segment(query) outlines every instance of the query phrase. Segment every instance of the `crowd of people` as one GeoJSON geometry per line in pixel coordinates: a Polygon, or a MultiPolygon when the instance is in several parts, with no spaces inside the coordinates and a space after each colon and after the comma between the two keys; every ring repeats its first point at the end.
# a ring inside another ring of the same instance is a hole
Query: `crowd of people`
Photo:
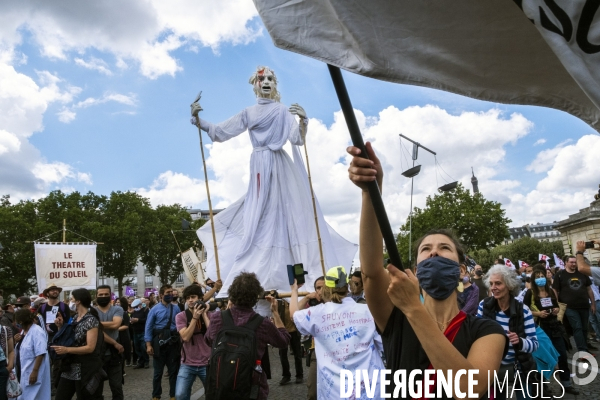
{"type": "MultiPolygon", "coordinates": [[[[374,370],[479,370],[475,386],[470,388],[467,376],[457,377],[455,390],[471,391],[486,399],[490,392],[495,400],[508,398],[508,387],[495,387],[487,375],[524,375],[540,369],[539,363],[547,361],[551,370],[556,369],[565,393],[578,394],[572,381],[567,353],[572,335],[581,361],[593,356],[600,338],[600,293],[594,282],[600,282],[600,268],[591,266],[584,256],[585,242],[576,242],[576,254],[564,256],[565,268],[548,268],[545,262],[533,262],[519,271],[498,261],[486,271],[467,257],[459,240],[448,229],[433,230],[415,242],[415,268],[399,269],[390,264],[383,268],[382,238],[365,184],[376,179],[381,189],[383,172],[371,145],[367,144],[370,159],[360,158],[358,148],[348,148],[353,158],[349,171],[351,180],[363,190],[360,230],[360,270],[351,273],[342,266],[333,267],[314,281],[314,291],[299,299],[299,284],[292,283],[289,301],[268,296],[254,273],[240,272],[228,289],[227,302],[216,302],[222,281],[194,283],[180,291],[165,283],[156,296],[112,298],[113,288],[103,284],[94,293],[82,288],[69,292],[68,301],[60,301],[62,289],[51,283],[39,296],[22,296],[13,301],[3,300],[0,322],[0,400],[5,399],[9,380],[19,380],[22,392],[19,399],[79,399],[108,399],[124,399],[123,386],[127,367],[149,370],[152,357],[152,399],[160,399],[163,394],[162,378],[168,376],[168,399],[188,400],[197,377],[206,389],[206,399],[236,398],[267,399],[271,374],[268,346],[278,348],[283,372],[279,385],[291,384],[293,378],[287,350],[293,353],[296,384],[307,383],[309,399],[335,399],[348,390],[357,398],[366,398],[365,384],[350,387],[340,378],[341,370],[368,370],[371,377],[374,370]],[[270,303],[269,315],[258,315],[256,305],[261,297],[270,303]]],[[[373,383],[375,397],[398,390],[395,380],[382,389],[379,381],[373,383]]],[[[529,391],[516,391],[518,398],[527,398],[541,378],[536,374],[525,383],[529,391]]],[[[422,385],[422,398],[436,389],[422,385]]]]}

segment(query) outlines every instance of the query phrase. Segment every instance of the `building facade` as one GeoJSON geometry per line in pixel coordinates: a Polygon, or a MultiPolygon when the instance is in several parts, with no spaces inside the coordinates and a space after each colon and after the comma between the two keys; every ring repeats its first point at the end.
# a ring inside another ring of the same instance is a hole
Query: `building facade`
{"type": "MultiPolygon", "coordinates": [[[[575,254],[576,250],[575,246],[577,241],[581,241],[600,240],[600,200],[594,200],[588,208],[581,209],[578,213],[571,215],[566,219],[558,223],[557,228],[561,233],[561,238],[563,245],[566,254],[575,254]]],[[[586,256],[595,266],[600,260],[600,251],[588,249],[586,256]]]]}
{"type": "Polygon", "coordinates": [[[521,227],[508,228],[510,237],[505,239],[504,244],[510,244],[519,239],[525,237],[530,237],[542,241],[548,242],[561,240],[561,233],[556,229],[557,221],[550,223],[545,223],[527,224],[521,227]]]}

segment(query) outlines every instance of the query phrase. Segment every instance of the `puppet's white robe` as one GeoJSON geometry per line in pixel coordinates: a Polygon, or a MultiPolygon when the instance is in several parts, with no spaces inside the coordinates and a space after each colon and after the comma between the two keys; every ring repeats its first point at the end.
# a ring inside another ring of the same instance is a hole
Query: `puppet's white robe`
{"type": "MultiPolygon", "coordinates": [[[[303,263],[307,272],[305,290],[313,291],[314,280],[323,274],[322,270],[311,195],[306,171],[298,147],[303,144],[299,124],[284,105],[269,99],[258,98],[258,104],[247,108],[221,124],[212,124],[201,119],[201,126],[214,142],[224,142],[248,130],[253,148],[250,163],[250,179],[247,194],[215,216],[214,220],[221,277],[224,285],[217,297],[225,297],[234,278],[242,271],[255,272],[265,290],[275,289],[281,292],[290,292],[286,264],[303,263]],[[292,143],[294,162],[283,148],[288,140],[292,143]]],[[[334,231],[325,221],[317,203],[318,216],[326,269],[342,264],[349,271],[357,248],[334,231]]],[[[210,221],[196,232],[207,251],[207,276],[213,280],[217,279],[213,247],[212,231],[210,221]]]]}

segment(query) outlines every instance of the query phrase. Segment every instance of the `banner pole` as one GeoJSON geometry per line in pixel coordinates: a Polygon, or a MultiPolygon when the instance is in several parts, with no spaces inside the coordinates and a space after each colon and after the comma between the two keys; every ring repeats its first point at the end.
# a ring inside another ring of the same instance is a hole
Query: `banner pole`
{"type": "Polygon", "coordinates": [[[63,219],[63,230],[62,228],[63,232],[62,243],[65,243],[66,241],[66,219],[63,219]]]}
{"type": "MultiPolygon", "coordinates": [[[[347,91],[341,71],[338,67],[327,64],[337,96],[346,121],[353,144],[361,150],[360,156],[364,158],[368,158],[361,132],[347,91]]],[[[372,202],[374,211],[381,231],[390,260],[391,264],[402,270],[404,270],[395,239],[385,208],[381,195],[380,189],[376,181],[367,183],[368,191],[372,202]]]]}
{"type": "Polygon", "coordinates": [[[301,119],[300,123],[304,144],[304,148],[306,160],[309,186],[311,191],[312,202],[315,222],[319,248],[320,256],[320,261],[322,269],[323,276],[326,274],[325,267],[321,236],[320,233],[318,217],[315,197],[313,188],[312,183],[309,160],[307,149],[306,138],[306,128],[301,119]]]}
{"type": "Polygon", "coordinates": [[[220,280],[220,272],[217,246],[215,229],[213,215],[212,204],[210,194],[207,172],[203,147],[202,134],[199,122],[199,116],[198,119],[198,128],[200,143],[200,147],[202,158],[206,189],[209,208],[209,213],[211,224],[215,257],[216,270],[217,274],[217,279],[220,280]]]}

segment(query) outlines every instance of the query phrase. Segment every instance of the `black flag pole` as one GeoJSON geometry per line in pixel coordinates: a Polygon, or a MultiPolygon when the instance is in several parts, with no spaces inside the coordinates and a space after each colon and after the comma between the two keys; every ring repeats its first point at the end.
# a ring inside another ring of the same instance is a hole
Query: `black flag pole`
{"type": "MultiPolygon", "coordinates": [[[[339,68],[328,64],[328,68],[346,121],[353,144],[361,150],[361,157],[368,158],[365,145],[353,109],[344,81],[342,74],[339,68]]],[[[391,264],[404,271],[391,226],[389,222],[385,208],[377,182],[373,181],[368,184],[368,190],[376,216],[389,256],[391,264]]]]}

